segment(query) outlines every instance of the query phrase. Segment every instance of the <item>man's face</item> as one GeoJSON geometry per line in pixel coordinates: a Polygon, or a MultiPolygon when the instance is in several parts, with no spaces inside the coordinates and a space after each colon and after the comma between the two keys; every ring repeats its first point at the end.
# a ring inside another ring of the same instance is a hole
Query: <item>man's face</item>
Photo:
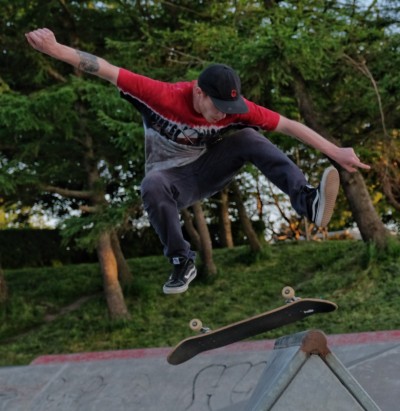
{"type": "Polygon", "coordinates": [[[226,117],[226,113],[224,113],[217,109],[209,96],[202,91],[199,87],[195,87],[194,94],[194,107],[197,112],[201,114],[205,118],[207,122],[212,123],[216,123],[226,117]]]}

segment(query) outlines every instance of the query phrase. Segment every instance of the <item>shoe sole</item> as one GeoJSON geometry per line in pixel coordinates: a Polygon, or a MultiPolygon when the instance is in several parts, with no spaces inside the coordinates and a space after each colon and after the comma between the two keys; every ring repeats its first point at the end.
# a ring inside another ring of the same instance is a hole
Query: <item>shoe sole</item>
{"type": "Polygon", "coordinates": [[[326,227],[329,223],[331,219],[335,205],[339,189],[340,183],[339,173],[335,167],[331,166],[326,169],[323,175],[320,186],[321,187],[320,192],[321,193],[319,206],[315,221],[315,224],[320,227],[326,227]]]}
{"type": "Polygon", "coordinates": [[[190,283],[196,278],[197,274],[197,270],[195,268],[194,275],[191,275],[191,276],[185,285],[181,287],[173,287],[175,288],[169,287],[163,287],[163,293],[166,294],[179,294],[184,292],[187,291],[188,288],[190,283]]]}

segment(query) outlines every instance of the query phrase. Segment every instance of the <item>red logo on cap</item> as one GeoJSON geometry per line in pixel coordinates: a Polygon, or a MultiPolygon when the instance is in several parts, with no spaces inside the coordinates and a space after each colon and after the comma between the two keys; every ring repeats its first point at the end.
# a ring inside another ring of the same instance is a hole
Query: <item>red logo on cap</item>
{"type": "Polygon", "coordinates": [[[231,92],[231,97],[234,98],[237,96],[237,91],[234,89],[232,89],[231,92]]]}

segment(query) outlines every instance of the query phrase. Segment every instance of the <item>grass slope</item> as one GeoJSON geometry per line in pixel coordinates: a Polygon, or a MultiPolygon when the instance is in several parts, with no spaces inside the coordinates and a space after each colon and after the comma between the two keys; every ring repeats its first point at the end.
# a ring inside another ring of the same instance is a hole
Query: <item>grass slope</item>
{"type": "Polygon", "coordinates": [[[394,242],[386,255],[379,255],[373,247],[354,241],[329,241],[318,243],[306,242],[274,245],[267,247],[261,256],[253,257],[245,247],[214,251],[214,258],[219,270],[218,275],[208,280],[197,278],[183,295],[167,296],[162,294],[162,286],[168,275],[169,266],[163,257],[147,257],[129,261],[135,280],[125,292],[126,300],[132,319],[126,322],[112,323],[108,320],[107,310],[102,291],[102,281],[99,267],[95,264],[36,269],[10,270],[5,272],[9,293],[9,300],[0,310],[0,365],[27,364],[39,355],[49,354],[136,348],[173,346],[182,339],[192,335],[187,324],[192,317],[200,317],[206,325],[215,328],[275,308],[283,303],[280,290],[286,285],[294,286],[298,296],[329,299],[339,304],[339,310],[333,313],[313,316],[303,321],[261,335],[257,338],[274,338],[312,328],[318,328],[329,334],[396,329],[400,328],[400,246],[394,242]],[[88,295],[79,307],[65,307],[88,295]]]}

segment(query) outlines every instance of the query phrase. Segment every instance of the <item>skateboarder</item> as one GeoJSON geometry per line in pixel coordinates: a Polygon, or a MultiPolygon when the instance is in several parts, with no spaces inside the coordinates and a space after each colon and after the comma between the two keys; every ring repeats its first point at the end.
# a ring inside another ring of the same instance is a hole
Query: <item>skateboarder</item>
{"type": "Polygon", "coordinates": [[[144,124],[146,155],[146,174],[141,185],[141,193],[145,210],[164,247],[164,253],[173,265],[172,272],[163,288],[165,294],[183,293],[196,275],[195,254],[183,238],[178,211],[223,189],[247,161],[254,164],[268,179],[289,196],[292,205],[298,214],[307,217],[318,226],[326,226],[331,218],[339,186],[338,171],[333,167],[326,168],[318,187],[312,187],[298,167],[282,152],[256,130],[277,131],[296,138],[320,151],[349,172],[356,171],[357,167],[368,169],[368,165],[362,163],[351,148],[338,147],[301,123],[289,119],[242,97],[240,79],[232,68],[223,64],[215,64],[206,68],[196,81],[188,82],[168,83],[155,80],[113,65],[99,57],[58,43],[52,31],[44,27],[26,34],[27,41],[35,49],[83,71],[97,76],[110,82],[119,88],[122,97],[132,104],[142,115],[144,124]]]}

